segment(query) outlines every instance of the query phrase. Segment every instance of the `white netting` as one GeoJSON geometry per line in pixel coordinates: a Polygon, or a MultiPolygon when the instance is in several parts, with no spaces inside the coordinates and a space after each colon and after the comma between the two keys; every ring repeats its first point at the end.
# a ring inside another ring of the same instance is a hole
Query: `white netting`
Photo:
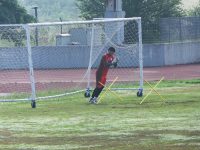
{"type": "Polygon", "coordinates": [[[119,59],[118,66],[117,68],[110,68],[107,79],[108,82],[112,82],[115,78],[118,78],[116,83],[112,86],[116,89],[126,90],[129,89],[137,89],[139,88],[139,84],[134,84],[137,83],[142,79],[139,68],[140,68],[139,55],[139,28],[137,20],[130,20],[126,21],[122,20],[122,21],[111,22],[95,23],[93,27],[94,27],[94,31],[93,32],[94,36],[93,41],[91,58],[91,73],[89,82],[91,82],[91,86],[94,87],[95,85],[95,75],[96,69],[98,66],[100,62],[101,57],[106,53],[109,47],[114,47],[116,50],[116,54],[119,59]]]}
{"type": "Polygon", "coordinates": [[[28,100],[31,94],[31,85],[29,73],[28,53],[26,45],[27,40],[26,33],[25,29],[20,25],[4,25],[0,26],[0,80],[0,99],[3,100],[9,100],[13,99],[24,100],[28,100]]]}
{"type": "MultiPolygon", "coordinates": [[[[141,30],[139,30],[140,24],[141,26],[140,18],[130,18],[126,19],[111,19],[88,21],[54,23],[29,24],[25,26],[27,32],[21,27],[15,27],[16,33],[8,32],[8,28],[13,28],[8,26],[1,26],[0,29],[5,32],[1,32],[1,39],[2,43],[0,48],[2,55],[7,55],[12,51],[14,54],[11,60],[6,62],[2,62],[1,64],[8,64],[11,68],[2,67],[2,71],[7,70],[16,72],[13,74],[26,89],[26,91],[31,92],[31,80],[32,82],[32,99],[36,95],[36,99],[45,99],[51,97],[61,96],[83,91],[87,88],[93,89],[95,84],[95,72],[102,56],[107,50],[111,46],[116,49],[116,54],[119,58],[118,69],[111,68],[107,77],[108,82],[113,81],[115,77],[119,77],[114,87],[115,88],[127,89],[136,88],[142,88],[142,84],[134,84],[134,83],[142,80],[142,75],[139,68],[142,67],[141,56],[139,60],[139,53],[142,54],[141,48],[141,30]],[[26,35],[31,38],[26,48],[25,46],[26,40],[26,35]],[[27,49],[31,51],[31,62],[28,58],[27,49]],[[29,75],[29,67],[33,67],[33,73],[29,75]],[[18,71],[22,71],[27,75],[17,75],[18,71]],[[26,86],[29,82],[29,87],[27,87],[21,82],[26,80],[26,86]],[[2,48],[9,43],[8,50],[2,48]],[[23,68],[14,65],[15,63],[18,65],[22,64],[23,61],[23,68]],[[14,35],[16,40],[10,40],[14,35]],[[20,29],[23,30],[23,34],[20,34],[20,29]],[[3,38],[6,34],[9,38],[3,38]],[[36,91],[33,90],[35,86],[36,91]]],[[[20,91],[12,91],[17,93],[24,92],[21,88],[16,88],[20,91]]],[[[14,85],[9,88],[14,89],[14,85]]],[[[10,84],[10,80],[6,81],[10,84]]],[[[14,81],[12,82],[16,83],[18,82],[14,81]]]]}

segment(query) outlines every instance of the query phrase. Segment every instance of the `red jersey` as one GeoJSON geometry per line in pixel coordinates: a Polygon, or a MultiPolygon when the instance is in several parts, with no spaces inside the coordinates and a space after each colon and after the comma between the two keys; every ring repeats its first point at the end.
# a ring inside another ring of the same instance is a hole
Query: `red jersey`
{"type": "Polygon", "coordinates": [[[114,61],[114,56],[108,53],[107,53],[104,55],[103,56],[101,60],[100,64],[97,70],[97,74],[102,75],[100,76],[105,76],[105,78],[108,72],[109,68],[109,67],[108,63],[112,63],[113,59],[114,61]]]}
{"type": "Polygon", "coordinates": [[[98,82],[100,82],[104,85],[105,85],[106,79],[107,74],[109,69],[109,65],[107,64],[112,63],[113,59],[114,61],[114,56],[108,53],[106,53],[102,58],[99,66],[96,72],[96,86],[100,88],[101,87],[103,86],[98,82]]]}

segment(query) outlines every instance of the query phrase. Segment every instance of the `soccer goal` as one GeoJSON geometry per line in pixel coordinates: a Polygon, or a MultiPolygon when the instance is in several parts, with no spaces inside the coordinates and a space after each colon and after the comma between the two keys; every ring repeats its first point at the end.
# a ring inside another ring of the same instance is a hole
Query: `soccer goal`
{"type": "Polygon", "coordinates": [[[112,45],[116,50],[116,54],[119,59],[118,66],[117,68],[110,68],[107,78],[107,83],[111,82],[117,77],[117,82],[113,85],[112,90],[136,90],[137,96],[142,96],[143,88],[143,70],[142,47],[142,39],[141,18],[121,18],[99,19],[88,21],[75,21],[61,22],[43,23],[20,25],[0,25],[0,76],[2,80],[0,82],[0,102],[21,101],[31,101],[34,109],[37,100],[42,100],[64,96],[77,93],[83,93],[87,98],[95,86],[95,73],[102,56],[112,45]]]}

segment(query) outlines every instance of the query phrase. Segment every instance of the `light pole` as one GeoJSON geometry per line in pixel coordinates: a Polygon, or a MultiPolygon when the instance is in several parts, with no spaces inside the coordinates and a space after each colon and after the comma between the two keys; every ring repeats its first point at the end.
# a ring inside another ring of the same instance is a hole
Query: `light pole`
{"type": "MultiPolygon", "coordinates": [[[[63,33],[62,26],[61,24],[61,35],[63,33]]],[[[59,20],[60,18],[60,22],[62,22],[62,18],[60,16],[59,20]]]]}
{"type": "MultiPolygon", "coordinates": [[[[38,8],[36,5],[35,7],[32,8],[35,10],[35,19],[36,21],[34,22],[38,23],[38,10],[37,12],[38,8]]],[[[36,25],[35,34],[35,38],[36,46],[38,46],[38,29],[36,25]]]]}

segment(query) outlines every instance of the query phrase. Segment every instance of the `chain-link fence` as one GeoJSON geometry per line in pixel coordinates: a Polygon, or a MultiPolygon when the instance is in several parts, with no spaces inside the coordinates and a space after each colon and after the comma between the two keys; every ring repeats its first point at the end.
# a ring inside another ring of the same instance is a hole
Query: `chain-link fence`
{"type": "Polygon", "coordinates": [[[163,18],[159,19],[159,21],[151,23],[148,24],[143,22],[143,42],[146,43],[168,43],[189,41],[193,42],[198,41],[200,40],[200,17],[174,17],[172,18],[163,18]]]}

